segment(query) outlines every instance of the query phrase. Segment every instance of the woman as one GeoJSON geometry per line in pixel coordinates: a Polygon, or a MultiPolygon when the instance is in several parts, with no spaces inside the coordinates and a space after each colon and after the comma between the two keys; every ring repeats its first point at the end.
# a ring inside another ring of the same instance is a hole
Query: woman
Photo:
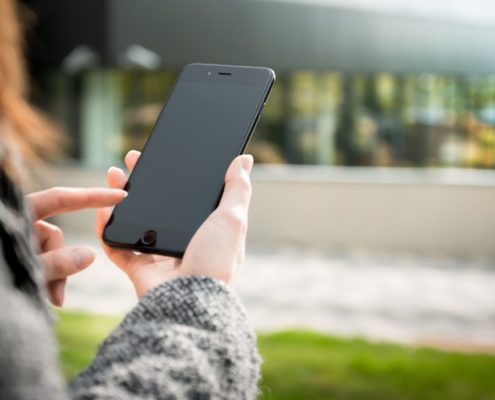
{"type": "MultiPolygon", "coordinates": [[[[64,247],[62,231],[44,220],[59,213],[91,207],[97,207],[97,234],[99,238],[114,205],[126,197],[123,188],[126,177],[122,170],[112,167],[107,174],[110,188],[78,189],[56,188],[31,194],[24,198],[19,189],[22,182],[22,160],[32,163],[36,155],[51,153],[54,139],[42,117],[27,105],[24,67],[20,51],[20,36],[13,0],[0,0],[0,247],[0,399],[7,399],[205,399],[251,399],[256,397],[260,359],[256,349],[255,338],[241,305],[229,286],[235,277],[243,260],[248,208],[251,194],[249,175],[253,161],[251,156],[240,156],[233,161],[226,174],[224,194],[218,207],[194,235],[182,259],[134,253],[102,246],[110,259],[127,273],[135,288],[139,302],[101,346],[91,366],[66,387],[57,368],[57,356],[50,321],[50,312],[45,303],[47,295],[55,305],[62,305],[66,278],[89,266],[95,257],[92,251],[82,246],[64,247]]],[[[124,158],[128,171],[132,170],[139,156],[138,152],[132,151],[124,158]]]]}

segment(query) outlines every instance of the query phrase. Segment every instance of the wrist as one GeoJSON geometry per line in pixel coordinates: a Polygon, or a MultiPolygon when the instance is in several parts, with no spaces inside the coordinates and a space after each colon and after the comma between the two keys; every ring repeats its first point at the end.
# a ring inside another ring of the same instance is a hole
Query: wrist
{"type": "Polygon", "coordinates": [[[128,275],[134,287],[138,299],[142,298],[148,293],[157,287],[176,278],[180,278],[181,276],[179,268],[170,269],[162,265],[157,264],[153,265],[144,266],[133,271],[129,271],[128,275]]]}

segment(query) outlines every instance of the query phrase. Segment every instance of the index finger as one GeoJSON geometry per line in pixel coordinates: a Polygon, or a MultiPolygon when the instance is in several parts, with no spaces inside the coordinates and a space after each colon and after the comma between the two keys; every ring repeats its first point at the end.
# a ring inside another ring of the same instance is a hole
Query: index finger
{"type": "Polygon", "coordinates": [[[73,211],[88,208],[97,208],[109,206],[117,204],[127,195],[126,191],[120,189],[98,188],[76,188],[57,187],[33,193],[26,196],[28,202],[31,206],[34,221],[39,220],[61,213],[73,211]]]}

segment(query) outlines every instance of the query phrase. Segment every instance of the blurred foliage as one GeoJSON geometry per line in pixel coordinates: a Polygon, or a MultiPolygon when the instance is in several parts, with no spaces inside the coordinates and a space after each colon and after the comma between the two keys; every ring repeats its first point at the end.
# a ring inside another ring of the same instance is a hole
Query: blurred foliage
{"type": "MultiPolygon", "coordinates": [[[[261,387],[263,399],[283,400],[362,400],[376,399],[385,400],[431,400],[435,399],[464,400],[495,400],[495,356],[491,355],[454,353],[422,348],[416,348],[383,343],[373,343],[356,339],[339,339],[311,332],[288,331],[280,333],[259,335],[259,347],[264,360],[261,387]]],[[[119,322],[119,318],[96,316],[79,313],[60,312],[56,330],[61,349],[61,362],[63,373],[67,379],[74,376],[91,362],[98,344],[119,322]]]]}
{"type": "MultiPolygon", "coordinates": [[[[279,76],[249,149],[260,163],[279,163],[283,162],[309,164],[371,166],[445,166],[495,168],[495,76],[477,76],[467,77],[426,73],[411,75],[397,75],[388,73],[364,74],[347,74],[330,71],[302,70],[279,76]]],[[[127,72],[123,74],[124,84],[124,153],[131,147],[140,148],[151,130],[164,99],[172,86],[175,72],[127,72]]]]}
{"type": "MultiPolygon", "coordinates": [[[[252,140],[250,149],[260,163],[279,163],[365,166],[495,168],[495,75],[461,75],[430,73],[403,74],[386,72],[366,73],[349,73],[338,71],[298,70],[279,74],[252,140]]],[[[142,71],[138,70],[114,70],[114,74],[121,83],[119,106],[122,116],[122,138],[118,150],[122,155],[132,148],[142,148],[153,127],[158,114],[172,87],[177,74],[177,70],[142,71]]],[[[73,157],[78,157],[85,138],[77,137],[83,79],[56,72],[41,78],[46,96],[42,105],[74,135],[73,157]]]]}

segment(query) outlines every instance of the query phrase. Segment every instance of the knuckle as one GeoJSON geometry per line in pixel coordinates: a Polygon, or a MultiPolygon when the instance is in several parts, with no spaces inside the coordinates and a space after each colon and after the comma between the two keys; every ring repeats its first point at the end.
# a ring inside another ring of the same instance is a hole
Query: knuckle
{"type": "Polygon", "coordinates": [[[44,227],[43,222],[38,220],[38,221],[33,222],[33,226],[35,229],[37,233],[41,233],[44,229],[44,227]]]}
{"type": "Polygon", "coordinates": [[[64,277],[68,275],[68,271],[72,269],[75,263],[73,257],[64,249],[60,250],[56,250],[51,253],[51,257],[47,261],[47,266],[50,271],[52,276],[59,278],[64,277]]]}
{"type": "Polygon", "coordinates": [[[53,275],[58,277],[62,276],[64,272],[64,267],[62,266],[66,263],[63,262],[64,257],[59,254],[54,254],[54,255],[51,260],[51,267],[53,275]]]}
{"type": "Polygon", "coordinates": [[[246,192],[250,193],[251,191],[251,183],[247,173],[242,173],[244,174],[241,174],[238,180],[238,185],[240,189],[246,192]]]}
{"type": "Polygon", "coordinates": [[[60,186],[56,186],[49,189],[48,188],[48,192],[54,195],[60,195],[63,190],[64,189],[60,186]]]}
{"type": "Polygon", "coordinates": [[[225,216],[230,226],[234,227],[237,230],[244,233],[247,229],[247,216],[243,207],[236,206],[231,208],[226,211],[225,216]]]}
{"type": "Polygon", "coordinates": [[[50,224],[48,227],[51,235],[58,238],[62,238],[63,236],[63,232],[61,228],[55,225],[50,224]]]}
{"type": "Polygon", "coordinates": [[[54,254],[54,263],[56,272],[60,275],[64,274],[65,270],[69,267],[72,261],[72,259],[67,253],[64,249],[59,251],[55,251],[54,254]]]}
{"type": "Polygon", "coordinates": [[[61,186],[57,186],[50,189],[49,190],[50,197],[52,197],[56,205],[56,207],[60,207],[63,206],[64,199],[63,196],[64,190],[61,186]]]}

